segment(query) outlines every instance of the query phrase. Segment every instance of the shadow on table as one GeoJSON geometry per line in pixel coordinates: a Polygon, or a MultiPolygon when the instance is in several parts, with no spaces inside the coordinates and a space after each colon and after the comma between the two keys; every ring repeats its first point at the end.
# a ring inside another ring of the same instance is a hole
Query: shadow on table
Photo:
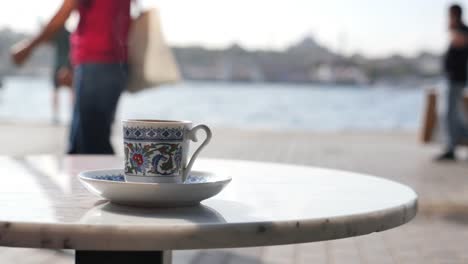
{"type": "Polygon", "coordinates": [[[135,223],[155,223],[155,221],[164,222],[171,220],[177,220],[201,224],[209,224],[226,223],[225,219],[215,210],[205,205],[201,205],[189,207],[171,208],[142,208],[119,205],[108,202],[100,204],[90,210],[82,217],[80,222],[83,222],[97,224],[105,224],[114,222],[125,223],[131,223],[135,221],[135,223]]]}

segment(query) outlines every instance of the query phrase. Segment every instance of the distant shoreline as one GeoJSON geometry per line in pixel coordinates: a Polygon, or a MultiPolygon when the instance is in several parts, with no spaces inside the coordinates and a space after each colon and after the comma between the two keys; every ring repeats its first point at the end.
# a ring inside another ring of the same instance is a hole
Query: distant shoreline
{"type": "MultiPolygon", "coordinates": [[[[418,54],[413,56],[391,55],[383,58],[373,58],[358,54],[347,55],[339,53],[319,42],[314,37],[306,37],[282,50],[253,50],[247,49],[235,43],[228,47],[217,49],[195,46],[172,46],[172,51],[176,60],[183,78],[189,80],[249,82],[288,83],[347,84],[365,85],[385,82],[389,82],[397,84],[410,82],[415,83],[422,83],[429,79],[440,78],[442,74],[441,64],[441,54],[422,51],[418,54]]],[[[50,46],[44,45],[35,53],[24,67],[18,68],[12,64],[9,50],[11,46],[29,35],[7,29],[0,29],[0,41],[2,45],[0,49],[0,61],[4,62],[0,67],[0,76],[16,74],[50,74],[52,64],[53,50],[50,46]]]]}
{"type": "MultiPolygon", "coordinates": [[[[296,86],[299,88],[304,88],[311,85],[316,86],[335,88],[337,87],[342,88],[372,89],[384,86],[386,87],[391,86],[396,89],[419,89],[428,86],[436,86],[443,81],[443,78],[434,78],[436,79],[423,80],[419,81],[395,82],[385,83],[385,82],[369,84],[344,83],[309,81],[311,82],[289,81],[291,82],[273,81],[244,81],[240,80],[234,81],[230,81],[210,79],[185,79],[180,82],[200,83],[198,84],[208,83],[212,84],[215,83],[223,85],[244,85],[251,86],[264,84],[273,86],[289,85],[296,86]]],[[[12,75],[0,76],[0,85],[9,79],[45,79],[50,78],[49,75],[41,74],[18,74],[16,75],[12,75]]]]}

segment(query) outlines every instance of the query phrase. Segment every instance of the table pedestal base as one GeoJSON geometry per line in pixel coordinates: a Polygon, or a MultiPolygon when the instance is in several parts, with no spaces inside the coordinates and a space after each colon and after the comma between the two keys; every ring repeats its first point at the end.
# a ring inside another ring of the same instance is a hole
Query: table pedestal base
{"type": "Polygon", "coordinates": [[[172,251],[76,251],[75,258],[75,264],[101,264],[105,263],[120,264],[170,264],[172,261],[172,251]]]}

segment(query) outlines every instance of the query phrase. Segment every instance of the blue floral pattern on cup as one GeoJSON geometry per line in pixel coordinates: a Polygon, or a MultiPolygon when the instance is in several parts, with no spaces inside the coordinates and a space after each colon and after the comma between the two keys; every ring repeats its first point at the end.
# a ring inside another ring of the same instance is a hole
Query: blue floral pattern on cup
{"type": "Polygon", "coordinates": [[[126,160],[125,169],[125,173],[130,175],[140,174],[145,175],[149,173],[163,176],[176,175],[180,174],[182,167],[182,147],[180,143],[142,143],[124,142],[125,162],[126,160]]]}

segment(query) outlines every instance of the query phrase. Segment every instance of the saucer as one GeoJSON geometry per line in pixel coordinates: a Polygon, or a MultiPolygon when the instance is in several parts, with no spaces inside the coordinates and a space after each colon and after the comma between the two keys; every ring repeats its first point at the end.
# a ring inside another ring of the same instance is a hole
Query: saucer
{"type": "Polygon", "coordinates": [[[208,172],[198,171],[192,171],[184,183],[150,183],[126,182],[123,170],[119,169],[111,169],[109,170],[98,170],[81,172],[78,177],[85,188],[92,193],[117,204],[145,207],[170,207],[191,206],[199,204],[202,201],[216,195],[231,181],[231,177],[208,172]]]}

